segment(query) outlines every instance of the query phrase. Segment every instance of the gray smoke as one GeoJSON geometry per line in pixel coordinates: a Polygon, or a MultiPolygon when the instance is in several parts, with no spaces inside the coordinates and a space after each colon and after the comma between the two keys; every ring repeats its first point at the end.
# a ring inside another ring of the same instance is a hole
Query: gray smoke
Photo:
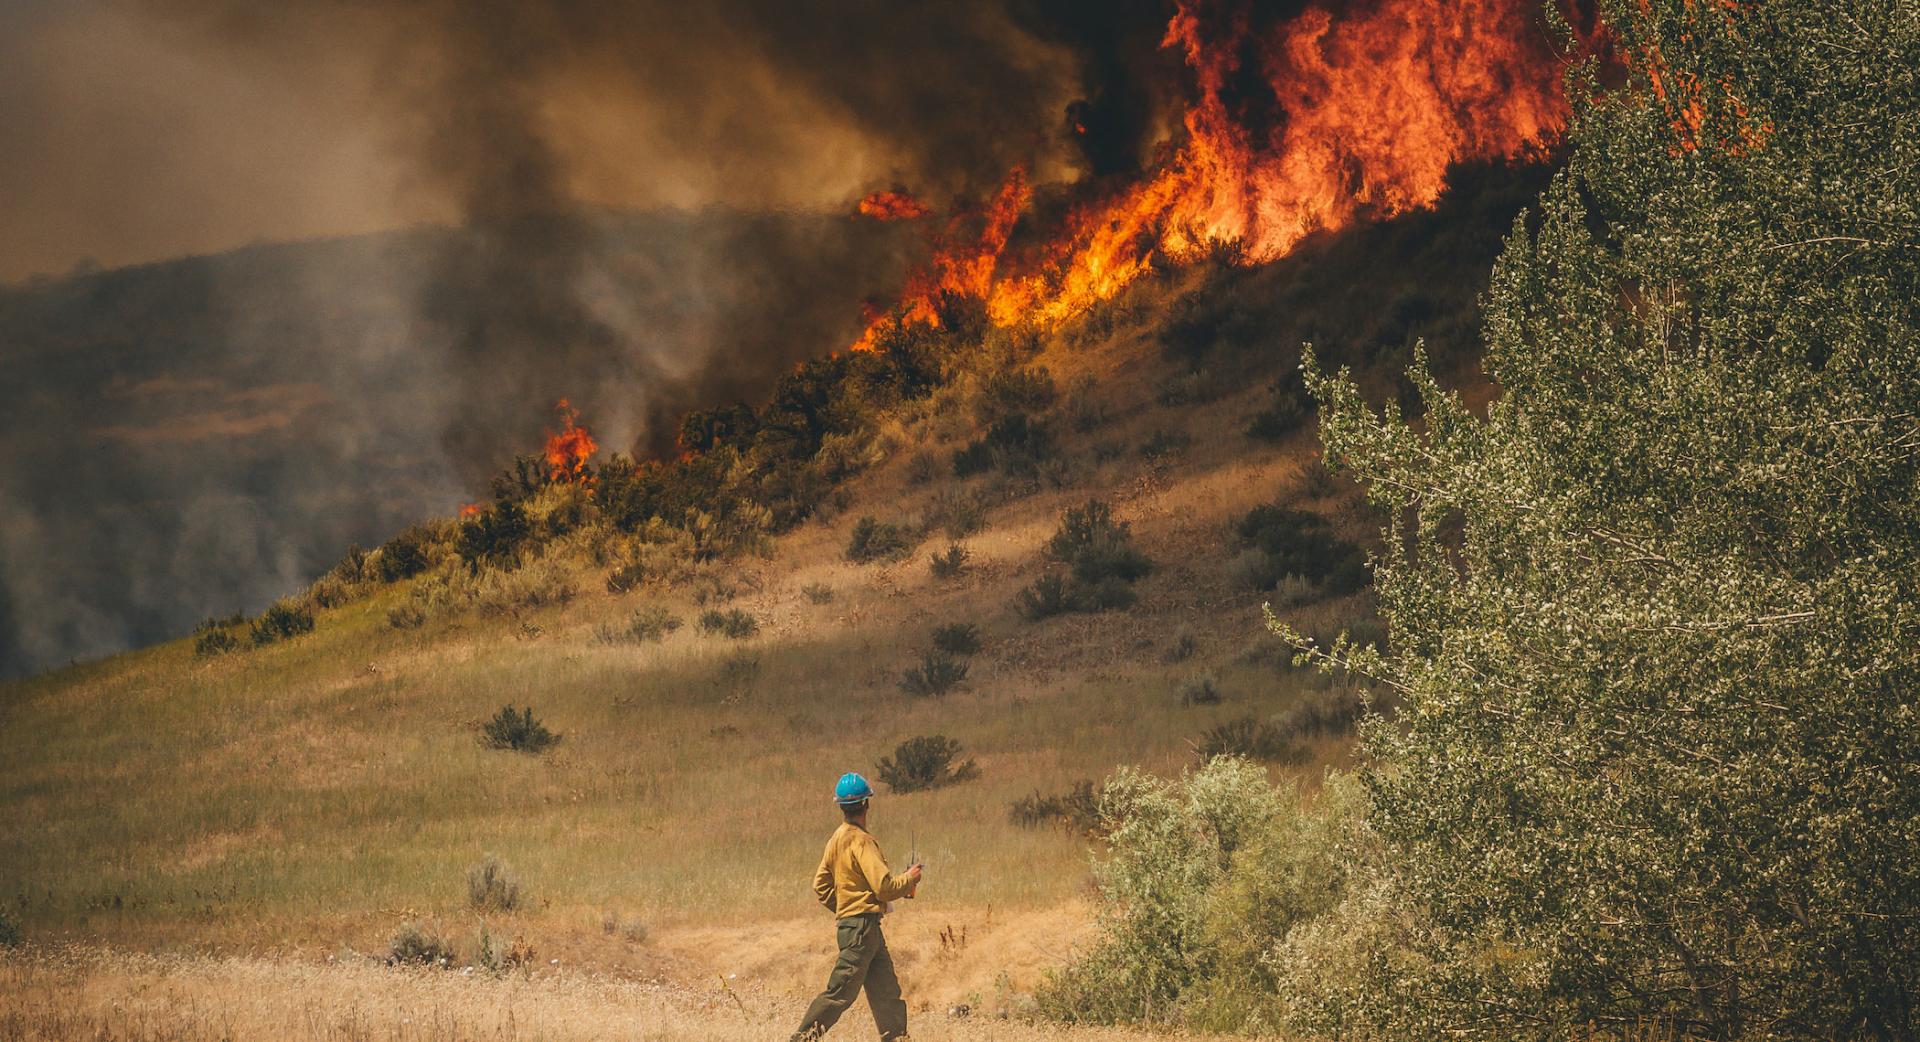
{"type": "Polygon", "coordinates": [[[368,544],[483,493],[485,476],[538,444],[557,398],[571,399],[609,448],[665,452],[678,416],[689,408],[762,397],[780,371],[851,342],[863,299],[890,297],[919,246],[914,231],[849,216],[864,191],[903,184],[941,206],[985,196],[1019,163],[1044,183],[1130,171],[1146,156],[1178,91],[1155,44],[1167,13],[1160,4],[1016,0],[974,5],[867,0],[724,0],[714,3],[475,0],[89,0],[24,0],[0,12],[0,127],[16,146],[0,150],[0,277],[201,252],[208,256],[21,282],[0,297],[0,677],[176,636],[205,616],[254,610],[313,579],[354,542],[368,544]],[[257,239],[313,239],[217,253],[257,239]]]}

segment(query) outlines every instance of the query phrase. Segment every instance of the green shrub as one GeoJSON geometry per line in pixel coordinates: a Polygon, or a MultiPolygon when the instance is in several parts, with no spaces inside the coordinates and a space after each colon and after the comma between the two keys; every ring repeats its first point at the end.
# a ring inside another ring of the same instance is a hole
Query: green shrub
{"type": "Polygon", "coordinates": [[[955,763],[963,749],[958,742],[941,735],[913,737],[900,744],[892,756],[883,758],[877,766],[877,775],[892,792],[901,794],[937,788],[971,779],[977,776],[978,768],[973,760],[955,763]]]}
{"type": "MultiPolygon", "coordinates": [[[[1344,684],[1337,684],[1324,690],[1308,694],[1293,706],[1269,719],[1269,726],[1273,733],[1288,742],[1347,734],[1352,733],[1367,709],[1357,690],[1344,684]]],[[[1388,705],[1375,707],[1382,709],[1392,708],[1388,705]]]]}
{"type": "Polygon", "coordinates": [[[1293,587],[1291,595],[1313,597],[1318,590],[1337,597],[1361,588],[1368,580],[1364,553],[1357,545],[1335,536],[1326,520],[1317,514],[1265,504],[1252,510],[1235,524],[1235,536],[1244,548],[1229,568],[1235,584],[1257,591],[1271,590],[1288,576],[1295,576],[1309,585],[1293,587]]]}
{"type": "Polygon", "coordinates": [[[1224,756],[1241,757],[1252,760],[1287,762],[1299,762],[1304,751],[1273,725],[1250,716],[1245,716],[1223,723],[1205,732],[1195,749],[1202,761],[1224,756]]]}
{"type": "Polygon", "coordinates": [[[1181,998],[1213,971],[1218,943],[1209,929],[1215,891],[1243,849],[1258,842],[1284,812],[1286,801],[1267,783],[1264,770],[1243,760],[1222,757],[1178,781],[1163,780],[1127,767],[1116,772],[1098,792],[1099,819],[1107,837],[1107,857],[1094,868],[1101,909],[1101,936],[1093,948],[1049,978],[1035,994],[1037,1011],[1052,1019],[1078,1023],[1178,1023],[1181,998]]]}
{"type": "Polygon", "coordinates": [[[425,571],[433,563],[429,551],[434,536],[426,529],[414,524],[380,547],[370,556],[373,570],[379,580],[390,583],[404,580],[425,571]]]}
{"type": "Polygon", "coordinates": [[[1140,446],[1139,453],[1141,457],[1150,461],[1157,461],[1166,459],[1184,452],[1191,443],[1191,437],[1183,432],[1157,430],[1140,446]]]}
{"type": "Polygon", "coordinates": [[[928,484],[939,475],[939,465],[935,456],[925,451],[920,451],[913,454],[909,459],[905,469],[905,476],[908,483],[915,486],[928,484]]]}
{"type": "Polygon", "coordinates": [[[510,912],[520,906],[522,899],[521,885],[507,864],[490,853],[480,862],[470,867],[467,873],[469,904],[476,911],[510,912]]]}
{"type": "Polygon", "coordinates": [[[1198,651],[1198,638],[1191,628],[1183,625],[1175,634],[1172,641],[1162,655],[1163,660],[1171,665],[1183,662],[1192,657],[1198,651]]]}
{"type": "Polygon", "coordinates": [[[968,478],[994,469],[1010,477],[1030,478],[1036,475],[1041,464],[1054,458],[1055,450],[1051,433],[1044,423],[1024,413],[1014,413],[994,421],[985,436],[955,453],[953,464],[955,477],[968,478]]]}
{"type": "Polygon", "coordinates": [[[507,566],[517,561],[530,540],[532,530],[521,501],[514,499],[498,500],[492,507],[461,521],[455,540],[455,550],[461,559],[472,566],[486,565],[507,566]]]}
{"type": "Polygon", "coordinates": [[[970,553],[962,544],[953,543],[943,552],[930,555],[929,560],[930,571],[934,579],[942,581],[952,580],[963,574],[967,567],[970,553]]]}
{"type": "Polygon", "coordinates": [[[656,605],[638,609],[619,622],[603,623],[596,627],[596,639],[599,643],[613,645],[658,642],[682,626],[681,618],[665,608],[656,605]]]}
{"type": "Polygon", "coordinates": [[[305,600],[315,608],[326,609],[342,606],[351,599],[353,591],[348,584],[329,574],[322,576],[311,584],[306,591],[305,600]]]}
{"type": "Polygon", "coordinates": [[[476,963],[482,968],[496,975],[503,975],[511,972],[530,968],[535,960],[535,950],[522,939],[517,937],[508,943],[499,935],[491,932],[484,921],[480,924],[476,946],[476,963]]]}
{"type": "Polygon", "coordinates": [[[935,497],[927,514],[928,524],[939,527],[953,541],[964,539],[985,529],[987,507],[981,496],[964,490],[957,492],[942,492],[935,497]]]}
{"type": "Polygon", "coordinates": [[[924,653],[920,664],[905,670],[900,685],[902,690],[915,697],[943,696],[966,680],[969,670],[969,665],[949,653],[937,649],[924,653]]]}
{"type": "Polygon", "coordinates": [[[1271,389],[1272,396],[1268,405],[1249,419],[1246,430],[1249,436],[1262,441],[1278,442],[1301,427],[1313,414],[1313,402],[1296,370],[1289,370],[1287,377],[1275,382],[1271,389]]]}
{"type": "Polygon", "coordinates": [[[230,627],[238,624],[238,619],[220,620],[209,619],[196,628],[196,637],[194,645],[195,655],[203,657],[211,657],[239,650],[240,644],[230,627]]]}
{"type": "Polygon", "coordinates": [[[1022,828],[1061,827],[1074,834],[1092,837],[1100,834],[1099,793],[1092,780],[1076,781],[1065,793],[1043,794],[1038,791],[1015,800],[1009,807],[1009,818],[1012,823],[1022,828]]]}
{"type": "Polygon", "coordinates": [[[561,738],[534,718],[530,706],[516,713],[512,706],[503,706],[494,717],[481,725],[481,743],[489,748],[537,754],[557,743],[561,738]]]}
{"type": "Polygon", "coordinates": [[[985,379],[975,402],[975,417],[980,424],[989,425],[1005,417],[1018,414],[1040,413],[1051,407],[1058,397],[1056,386],[1049,372],[1043,366],[1030,369],[1009,369],[996,372],[985,379]]]}
{"type": "Polygon", "coordinates": [[[1023,617],[1035,621],[1070,612],[1085,610],[1073,596],[1067,577],[1055,572],[1045,573],[1032,585],[1019,591],[1016,603],[1017,609],[1023,617]]]}
{"type": "Polygon", "coordinates": [[[389,941],[387,963],[395,965],[417,965],[448,968],[458,961],[458,954],[452,943],[431,925],[415,922],[407,922],[400,927],[389,941]]]}
{"type": "Polygon", "coordinates": [[[1211,705],[1222,702],[1222,694],[1214,677],[1208,674],[1199,674],[1186,681],[1180,688],[1182,706],[1211,705]]]}
{"type": "Polygon", "coordinates": [[[7,949],[16,948],[22,945],[24,940],[20,925],[6,912],[0,909],[0,949],[7,949]]]}
{"type": "Polygon", "coordinates": [[[483,615],[516,615],[520,612],[570,603],[576,592],[564,563],[551,556],[545,556],[513,571],[487,567],[479,573],[469,591],[472,602],[483,615]]]}
{"type": "Polygon", "coordinates": [[[708,635],[718,635],[733,639],[746,639],[759,634],[759,624],[756,618],[743,610],[735,608],[726,610],[710,609],[700,615],[697,625],[701,633],[708,635]]]}
{"type": "Polygon", "coordinates": [[[961,656],[969,656],[977,653],[982,645],[978,627],[970,623],[952,623],[935,628],[932,634],[932,643],[935,649],[950,655],[961,656]]]}
{"type": "Polygon", "coordinates": [[[415,601],[410,601],[391,607],[388,611],[386,617],[388,625],[393,629],[404,630],[416,629],[423,625],[427,617],[425,612],[415,601]]]}
{"type": "Polygon", "coordinates": [[[856,523],[850,537],[845,553],[847,560],[861,564],[884,560],[897,560],[911,551],[912,540],[904,527],[895,523],[882,522],[871,516],[863,516],[856,523]]]}
{"type": "Polygon", "coordinates": [[[1094,583],[1110,576],[1128,582],[1136,581],[1150,572],[1152,562],[1132,546],[1129,523],[1114,520],[1110,507],[1104,501],[1093,499],[1079,507],[1070,508],[1063,513],[1061,525],[1044,547],[1048,556],[1071,567],[1075,578],[1083,583],[1094,583]]]}
{"type": "Polygon", "coordinates": [[[626,593],[640,586],[648,576],[648,569],[645,562],[636,560],[626,563],[613,570],[608,576],[605,586],[608,592],[617,595],[626,593]]]}
{"type": "Polygon", "coordinates": [[[261,646],[288,639],[311,632],[314,627],[314,620],[310,611],[303,606],[289,600],[282,600],[270,606],[251,626],[250,638],[253,645],[261,646]]]}
{"type": "Polygon", "coordinates": [[[1070,566],[1070,576],[1049,571],[1018,595],[1016,606],[1022,615],[1033,621],[1069,612],[1089,612],[1130,607],[1137,598],[1131,584],[1151,571],[1152,562],[1132,545],[1128,524],[1113,520],[1110,509],[1103,501],[1093,500],[1064,512],[1061,526],[1049,540],[1044,550],[1049,557],[1070,566]]]}
{"type": "Polygon", "coordinates": [[[825,584],[815,582],[802,587],[802,595],[811,603],[817,605],[824,605],[832,602],[835,595],[833,588],[825,584]]]}

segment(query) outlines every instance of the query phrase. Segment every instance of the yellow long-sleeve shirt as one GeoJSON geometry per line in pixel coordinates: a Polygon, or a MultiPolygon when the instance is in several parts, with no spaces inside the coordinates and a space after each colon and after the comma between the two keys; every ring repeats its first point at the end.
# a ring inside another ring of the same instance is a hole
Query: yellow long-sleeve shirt
{"type": "Polygon", "coordinates": [[[814,889],[821,903],[841,919],[857,915],[883,913],[888,903],[905,897],[913,886],[907,878],[890,872],[876,840],[862,828],[851,823],[844,823],[830,837],[814,879],[814,889]]]}

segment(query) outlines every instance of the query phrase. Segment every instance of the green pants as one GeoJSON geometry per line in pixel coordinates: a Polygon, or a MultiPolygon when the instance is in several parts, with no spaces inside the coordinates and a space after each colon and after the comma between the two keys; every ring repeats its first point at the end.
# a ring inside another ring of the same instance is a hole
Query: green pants
{"type": "Polygon", "coordinates": [[[839,954],[825,991],[811,1003],[799,1028],[792,1037],[795,1042],[807,1042],[817,1039],[833,1026],[864,988],[882,1042],[904,1039],[907,1033],[907,1010],[877,914],[841,918],[837,930],[839,954]]]}

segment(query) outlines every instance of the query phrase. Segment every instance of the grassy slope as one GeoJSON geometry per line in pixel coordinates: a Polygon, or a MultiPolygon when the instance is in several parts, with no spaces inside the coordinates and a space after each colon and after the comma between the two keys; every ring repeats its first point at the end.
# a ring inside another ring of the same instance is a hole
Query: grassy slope
{"type": "MultiPolygon", "coordinates": [[[[886,431],[889,458],[853,483],[847,507],[779,539],[771,557],[731,563],[719,573],[764,629],[740,643],[683,628],[658,645],[613,648],[593,642],[594,626],[649,603],[697,615],[689,585],[605,594],[601,572],[581,563],[575,602],[514,620],[461,617],[401,633],[384,620],[400,589],[323,614],[312,636],[208,662],[184,640],[0,688],[0,884],[34,938],[77,937],[145,947],[378,949],[401,918],[434,917],[470,949],[463,871],[489,851],[509,861],[536,899],[506,927],[571,963],[680,972],[739,966],[769,978],[813,977],[829,939],[805,883],[834,815],[823,794],[841,770],[868,770],[902,738],[936,732],[958,738],[982,766],[976,782],[878,802],[875,831],[899,864],[913,835],[930,869],[926,894],[897,925],[905,962],[957,956],[935,936],[944,924],[968,927],[974,951],[942,974],[941,994],[959,995],[1059,958],[1084,922],[1087,846],[1066,834],[1009,827],[1009,801],[1131,763],[1170,773],[1194,762],[1190,740],[1220,719],[1282,710],[1318,680],[1278,665],[1258,622],[1259,598],[1228,583],[1229,523],[1254,505],[1276,499],[1326,512],[1352,536],[1372,528],[1349,490],[1311,479],[1312,431],[1269,446],[1240,433],[1293,352],[1270,341],[1213,362],[1207,381],[1226,393],[1202,404],[1160,406],[1158,390],[1179,374],[1154,345],[1170,300],[1197,287],[1226,300],[1287,300],[1328,276],[1280,267],[1222,278],[1199,271],[1141,286],[1094,322],[1051,338],[1041,359],[1063,387],[1079,380],[1111,418],[1066,440],[1067,473],[1059,486],[1005,497],[970,545],[975,568],[958,583],[935,584],[924,559],[946,541],[936,533],[902,564],[855,566],[840,557],[854,517],[912,518],[956,481],[910,484],[907,463],[916,451],[949,452],[973,433],[961,387],[886,431]],[[1012,609],[1015,591],[1035,578],[1060,510],[1095,493],[1108,498],[1158,564],[1133,611],[1024,623],[1012,609]],[[989,638],[966,689],[937,700],[909,700],[896,684],[935,623],[975,621],[989,638]],[[539,758],[484,750],[473,739],[476,723],[505,703],[530,704],[566,741],[539,758]],[[1222,706],[1182,708],[1176,686],[1201,669],[1216,673],[1229,697],[1222,706]],[[1189,447],[1168,460],[1146,460],[1135,448],[1161,430],[1189,435],[1189,447]],[[1162,655],[1182,626],[1201,638],[1193,660],[1170,666],[1162,655]],[[645,944],[601,928],[608,911],[651,925],[645,944]],[[1011,920],[1044,924],[1045,942],[1003,927],[1011,920]],[[800,591],[821,582],[836,594],[818,605],[800,591]]],[[[1405,270],[1348,294],[1338,307],[1388,318],[1421,278],[1419,237],[1398,255],[1405,270]]],[[[1307,625],[1325,628],[1364,609],[1354,600],[1304,610],[1307,625]]],[[[1418,305],[1458,325],[1459,299],[1418,305]]],[[[1304,775],[1344,755],[1332,742],[1304,775]]]]}

